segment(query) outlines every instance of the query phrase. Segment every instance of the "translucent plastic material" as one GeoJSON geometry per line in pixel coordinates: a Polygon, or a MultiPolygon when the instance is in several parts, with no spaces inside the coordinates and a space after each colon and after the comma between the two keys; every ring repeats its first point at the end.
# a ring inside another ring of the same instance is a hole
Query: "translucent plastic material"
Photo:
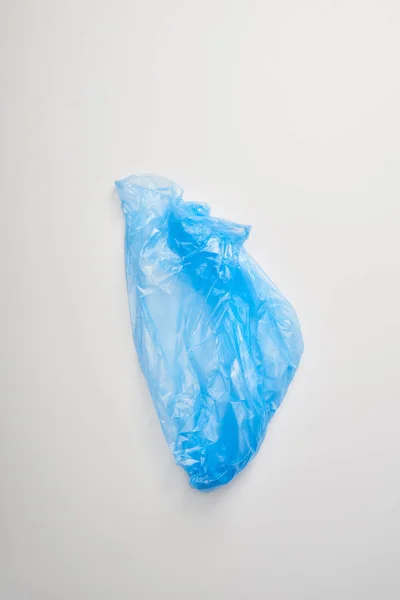
{"type": "Polygon", "coordinates": [[[185,469],[194,488],[206,490],[225,484],[244,468],[258,450],[264,438],[268,423],[281,402],[298,366],[303,347],[301,332],[294,310],[242,246],[251,231],[249,227],[210,216],[209,205],[182,201],[182,189],[163,177],[137,174],[116,183],[126,221],[125,251],[127,284],[133,334],[141,366],[145,376],[167,441],[177,464],[185,469]]]}

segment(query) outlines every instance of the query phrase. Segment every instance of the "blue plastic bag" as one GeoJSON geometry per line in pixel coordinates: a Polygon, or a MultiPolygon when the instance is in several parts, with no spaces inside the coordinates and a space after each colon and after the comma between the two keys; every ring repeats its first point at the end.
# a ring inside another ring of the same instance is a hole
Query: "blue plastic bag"
{"type": "Polygon", "coordinates": [[[282,400],[298,366],[303,348],[302,337],[295,311],[242,246],[251,231],[249,227],[210,216],[209,205],[182,201],[182,189],[164,177],[138,174],[116,182],[126,221],[125,253],[127,285],[133,334],[141,366],[145,376],[167,441],[177,463],[187,471],[192,486],[201,490],[211,489],[227,483],[246,466],[261,446],[269,422],[282,400]]]}

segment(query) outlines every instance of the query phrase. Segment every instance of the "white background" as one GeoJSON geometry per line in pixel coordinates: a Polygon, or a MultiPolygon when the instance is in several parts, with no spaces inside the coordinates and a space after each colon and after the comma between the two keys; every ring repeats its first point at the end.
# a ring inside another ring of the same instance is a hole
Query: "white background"
{"type": "Polygon", "coordinates": [[[400,206],[400,2],[393,1],[215,0],[1,0],[1,277],[0,312],[1,472],[0,597],[5,600],[249,600],[397,600],[400,596],[400,366],[400,206]],[[113,180],[138,171],[162,173],[185,187],[187,199],[210,202],[214,214],[254,225],[247,247],[297,309],[307,345],[302,365],[256,459],[233,483],[210,494],[190,490],[185,473],[176,467],[166,445],[138,365],[131,337],[124,274],[122,213],[112,191],[113,180]]]}

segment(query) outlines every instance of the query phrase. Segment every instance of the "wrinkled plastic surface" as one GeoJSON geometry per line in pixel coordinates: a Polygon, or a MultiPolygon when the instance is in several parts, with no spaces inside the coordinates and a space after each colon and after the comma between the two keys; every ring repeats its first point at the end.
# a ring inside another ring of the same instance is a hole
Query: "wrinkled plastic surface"
{"type": "Polygon", "coordinates": [[[141,366],[145,376],[167,441],[177,464],[185,469],[194,488],[205,490],[225,484],[244,468],[258,450],[264,438],[268,423],[281,402],[298,366],[303,347],[301,332],[294,310],[242,246],[251,231],[249,227],[210,216],[209,205],[182,201],[182,189],[164,177],[138,174],[116,182],[126,221],[125,253],[128,294],[133,334],[141,366]]]}

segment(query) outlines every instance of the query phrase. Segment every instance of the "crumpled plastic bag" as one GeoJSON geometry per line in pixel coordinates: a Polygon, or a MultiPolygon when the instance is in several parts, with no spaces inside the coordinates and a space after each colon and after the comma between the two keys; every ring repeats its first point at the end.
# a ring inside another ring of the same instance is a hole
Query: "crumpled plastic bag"
{"type": "Polygon", "coordinates": [[[185,202],[182,198],[183,190],[170,180],[158,176],[137,174],[115,182],[126,221],[125,253],[127,285],[133,335],[139,359],[167,441],[177,464],[185,469],[194,488],[208,490],[227,483],[244,468],[257,452],[264,438],[268,423],[280,404],[297,369],[303,348],[302,337],[295,311],[243,247],[251,228],[211,216],[208,204],[185,202]]]}

